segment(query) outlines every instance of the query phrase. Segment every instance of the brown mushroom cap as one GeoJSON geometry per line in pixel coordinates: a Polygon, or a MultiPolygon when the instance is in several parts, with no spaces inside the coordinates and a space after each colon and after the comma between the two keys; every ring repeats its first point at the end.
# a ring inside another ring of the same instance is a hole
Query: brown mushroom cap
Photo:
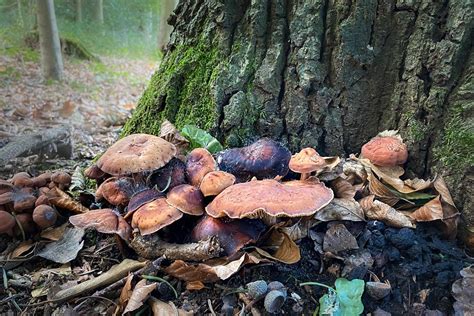
{"type": "Polygon", "coordinates": [[[27,190],[15,190],[13,193],[13,207],[16,212],[22,212],[26,210],[34,208],[35,203],[37,198],[33,195],[27,190]]]}
{"type": "Polygon", "coordinates": [[[129,202],[130,198],[133,194],[134,186],[132,178],[126,177],[119,178],[115,177],[111,177],[105,181],[100,185],[96,191],[96,199],[99,200],[103,198],[112,205],[116,206],[121,205],[125,205],[129,202]]]}
{"type": "Polygon", "coordinates": [[[13,189],[13,184],[5,180],[0,179],[0,195],[2,195],[4,193],[11,192],[13,189]]]}
{"type": "Polygon", "coordinates": [[[143,235],[148,235],[154,233],[180,219],[183,215],[183,213],[177,209],[171,206],[167,203],[165,198],[160,198],[142,206],[136,211],[133,214],[132,220],[131,224],[132,228],[138,228],[142,236],[143,235]]]}
{"type": "Polygon", "coordinates": [[[193,185],[198,187],[206,174],[212,171],[217,170],[216,162],[210,152],[204,148],[196,148],[189,153],[187,157],[186,164],[186,169],[188,177],[189,182],[193,185]]]}
{"type": "Polygon", "coordinates": [[[221,245],[229,256],[230,255],[234,254],[244,246],[250,243],[257,241],[260,235],[266,228],[265,224],[258,220],[245,219],[227,222],[210,216],[205,216],[195,226],[191,234],[192,240],[196,242],[207,239],[212,236],[217,236],[221,245]]]}
{"type": "Polygon", "coordinates": [[[124,218],[116,213],[111,209],[100,209],[98,210],[93,210],[82,214],[71,216],[68,220],[75,226],[81,228],[93,228],[102,233],[109,234],[113,233],[118,235],[125,240],[129,240],[131,236],[132,231],[130,225],[126,222],[124,218]]]}
{"type": "Polygon", "coordinates": [[[16,222],[14,217],[9,213],[5,211],[0,211],[0,234],[6,233],[7,234],[12,235],[16,222]]]}
{"type": "Polygon", "coordinates": [[[204,198],[202,192],[197,188],[188,184],[183,184],[173,188],[169,193],[168,191],[166,202],[172,206],[187,214],[192,215],[198,216],[204,214],[204,198]]]}
{"type": "Polygon", "coordinates": [[[44,194],[43,194],[39,196],[35,202],[35,207],[39,206],[40,205],[50,205],[49,198],[44,194]]]}
{"type": "Polygon", "coordinates": [[[52,226],[56,223],[57,217],[57,213],[55,209],[50,206],[46,205],[38,205],[34,210],[32,214],[33,221],[41,228],[44,229],[52,226]]]}
{"type": "Polygon", "coordinates": [[[96,164],[101,170],[112,175],[121,175],[151,171],[162,167],[176,155],[176,147],[172,144],[156,136],[145,134],[132,134],[121,139],[109,148],[100,158],[96,164]]]}
{"type": "Polygon", "coordinates": [[[129,203],[127,207],[127,212],[124,218],[128,218],[130,216],[139,208],[145,204],[157,199],[165,197],[164,196],[164,194],[154,189],[147,189],[137,193],[132,196],[129,203]]]}
{"type": "Polygon", "coordinates": [[[407,161],[408,155],[408,150],[406,144],[404,144],[402,138],[394,131],[387,131],[381,133],[362,146],[361,155],[365,158],[369,159],[373,164],[386,167],[401,165],[407,161]]]}
{"type": "Polygon", "coordinates": [[[95,163],[84,170],[84,176],[88,177],[88,178],[97,180],[105,176],[107,174],[99,168],[95,163]]]}
{"type": "Polygon", "coordinates": [[[311,148],[304,148],[298,153],[292,156],[290,160],[289,165],[290,170],[295,172],[304,174],[313,172],[317,170],[322,167],[324,167],[325,163],[324,159],[319,155],[315,149],[311,148]]]}
{"type": "Polygon", "coordinates": [[[19,226],[20,224],[22,229],[27,235],[36,231],[36,226],[34,222],[33,223],[32,215],[28,213],[20,213],[22,214],[18,214],[15,216],[17,224],[14,228],[14,233],[15,235],[19,235],[21,234],[21,230],[20,230],[19,226]]]}
{"type": "Polygon", "coordinates": [[[67,173],[63,171],[57,171],[59,172],[54,172],[51,176],[51,180],[57,184],[61,184],[65,186],[69,186],[71,182],[71,176],[67,173]]]}
{"type": "Polygon", "coordinates": [[[222,171],[212,171],[205,175],[201,182],[200,186],[200,190],[201,190],[204,196],[213,196],[217,195],[223,191],[223,190],[232,185],[236,182],[236,177],[232,174],[222,171]]]}
{"type": "Polygon", "coordinates": [[[231,218],[258,218],[262,217],[264,213],[274,217],[278,217],[282,216],[293,217],[308,216],[313,214],[326,205],[333,199],[333,191],[317,180],[309,181],[292,181],[288,183],[281,183],[272,179],[258,180],[237,184],[229,187],[220,194],[206,207],[206,211],[210,216],[217,217],[227,216],[231,218]]]}
{"type": "Polygon", "coordinates": [[[26,172],[20,172],[16,174],[10,179],[10,180],[13,185],[19,187],[26,187],[33,186],[33,182],[31,176],[26,172]]]}
{"type": "Polygon", "coordinates": [[[52,173],[47,172],[32,178],[34,188],[35,187],[42,187],[47,185],[51,180],[52,173]]]}

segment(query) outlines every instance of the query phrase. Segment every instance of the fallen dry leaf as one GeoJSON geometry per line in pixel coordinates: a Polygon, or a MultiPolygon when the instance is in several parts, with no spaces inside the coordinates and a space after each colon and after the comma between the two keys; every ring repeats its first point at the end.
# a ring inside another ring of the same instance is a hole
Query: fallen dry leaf
{"type": "Polygon", "coordinates": [[[123,288],[122,288],[117,307],[116,308],[114,315],[121,315],[129,300],[131,296],[133,291],[132,288],[133,274],[129,274],[123,288]]]}
{"type": "Polygon", "coordinates": [[[385,203],[391,206],[395,205],[399,200],[400,200],[398,196],[393,193],[390,189],[379,180],[377,178],[369,169],[367,172],[368,176],[367,179],[369,184],[368,189],[369,187],[369,192],[374,195],[380,200],[385,203]]]}
{"type": "Polygon", "coordinates": [[[434,188],[440,196],[441,202],[443,209],[443,220],[442,218],[443,227],[442,228],[444,236],[452,239],[456,237],[459,218],[460,213],[455,205],[451,195],[447,186],[442,176],[438,175],[435,179],[433,183],[434,188]]]}
{"type": "Polygon", "coordinates": [[[351,184],[362,183],[366,182],[367,178],[367,174],[365,168],[355,157],[355,156],[350,155],[352,160],[348,160],[344,161],[343,168],[343,172],[346,177],[346,180],[350,182],[351,184]]]}
{"type": "Polygon", "coordinates": [[[291,226],[281,227],[280,230],[285,233],[294,241],[296,241],[304,238],[308,236],[310,228],[317,224],[317,221],[310,216],[308,217],[304,217],[300,219],[295,223],[291,226]]]}
{"type": "Polygon", "coordinates": [[[153,313],[153,316],[169,316],[173,315],[174,316],[189,316],[194,314],[192,312],[188,312],[182,309],[178,309],[174,304],[173,302],[169,302],[167,303],[157,299],[154,297],[150,297],[148,301],[149,304],[153,313]]]}
{"type": "Polygon", "coordinates": [[[336,198],[349,199],[354,197],[356,193],[356,190],[352,184],[347,180],[340,177],[331,182],[330,186],[333,191],[336,198]]]}
{"type": "Polygon", "coordinates": [[[172,123],[165,119],[161,125],[159,137],[160,137],[175,145],[178,150],[179,153],[184,154],[187,149],[189,146],[189,141],[183,136],[182,136],[178,130],[172,123]]]}
{"type": "Polygon", "coordinates": [[[187,282],[186,285],[186,289],[189,290],[200,290],[206,287],[205,286],[201,281],[194,281],[192,282],[187,282]]]}
{"type": "Polygon", "coordinates": [[[69,211],[73,213],[79,214],[88,212],[89,210],[81,204],[68,195],[68,194],[56,187],[48,191],[47,195],[51,204],[55,206],[69,211]]]}
{"type": "Polygon", "coordinates": [[[51,227],[44,230],[40,233],[40,237],[52,241],[56,241],[60,239],[63,236],[66,229],[68,225],[68,223],[64,223],[63,225],[56,227],[51,227]]]}
{"type": "Polygon", "coordinates": [[[400,228],[402,227],[415,228],[415,225],[411,222],[409,218],[403,214],[399,212],[389,205],[377,200],[374,200],[375,196],[374,195],[370,195],[360,200],[359,203],[364,211],[367,218],[369,219],[382,221],[389,226],[400,228]]]}
{"type": "Polygon", "coordinates": [[[340,252],[359,248],[357,242],[355,238],[347,229],[344,224],[336,224],[332,223],[324,236],[323,247],[324,252],[330,252],[334,254],[338,254],[340,252]]]}
{"type": "Polygon", "coordinates": [[[22,256],[26,253],[28,252],[35,247],[36,243],[33,243],[32,240],[28,240],[22,242],[13,250],[11,254],[10,259],[14,259],[18,258],[22,256]]]}
{"type": "Polygon", "coordinates": [[[47,244],[37,255],[41,257],[58,263],[65,263],[69,262],[73,260],[77,257],[78,252],[83,248],[84,242],[82,239],[84,235],[84,230],[77,228],[67,228],[63,236],[60,240],[47,244]]]}
{"type": "Polygon", "coordinates": [[[147,300],[150,295],[152,291],[156,289],[157,284],[158,283],[154,282],[150,284],[147,284],[147,280],[141,279],[136,285],[132,292],[127,305],[124,310],[123,314],[134,311],[141,307],[146,300],[147,300]]]}
{"type": "Polygon", "coordinates": [[[274,228],[265,240],[263,240],[261,246],[254,248],[258,253],[264,257],[281,262],[288,264],[292,264],[298,262],[301,258],[300,249],[290,237],[284,232],[278,228],[274,228]]]}
{"type": "Polygon", "coordinates": [[[333,221],[337,220],[360,221],[365,221],[364,211],[358,202],[353,198],[334,198],[329,204],[314,214],[314,218],[321,221],[333,221]]]}
{"type": "Polygon", "coordinates": [[[422,222],[438,220],[443,219],[443,208],[441,202],[440,196],[439,196],[425,204],[413,212],[407,215],[418,222],[422,222]]]}

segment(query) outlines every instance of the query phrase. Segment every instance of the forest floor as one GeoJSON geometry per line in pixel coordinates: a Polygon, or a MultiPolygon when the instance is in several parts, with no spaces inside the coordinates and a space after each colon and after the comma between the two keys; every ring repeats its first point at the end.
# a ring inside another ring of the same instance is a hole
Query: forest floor
{"type": "Polygon", "coordinates": [[[66,57],[64,61],[64,80],[60,82],[48,82],[43,80],[37,56],[19,55],[12,56],[0,56],[0,143],[4,143],[12,137],[36,132],[60,126],[70,129],[73,147],[73,156],[42,160],[34,153],[30,157],[17,159],[3,167],[0,174],[7,176],[30,165],[33,159],[36,164],[48,169],[55,165],[71,170],[78,163],[85,164],[115,141],[121,127],[134,108],[150,77],[157,66],[156,62],[144,60],[135,60],[106,57],[101,57],[99,61],[89,61],[66,57]]]}

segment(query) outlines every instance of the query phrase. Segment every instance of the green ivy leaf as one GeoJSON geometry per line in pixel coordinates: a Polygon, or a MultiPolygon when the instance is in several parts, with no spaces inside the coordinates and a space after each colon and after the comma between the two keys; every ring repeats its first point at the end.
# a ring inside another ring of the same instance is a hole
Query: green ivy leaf
{"type": "MultiPolygon", "coordinates": [[[[356,279],[349,281],[343,278],[338,278],[335,283],[335,287],[339,304],[340,311],[342,316],[348,316],[359,315],[363,312],[364,308],[361,298],[364,291],[365,284],[364,280],[356,279]]],[[[333,315],[339,315],[338,313],[333,315]]]]}
{"type": "Polygon", "coordinates": [[[198,148],[206,148],[209,152],[214,153],[218,152],[223,150],[223,146],[219,142],[219,141],[207,132],[193,125],[185,125],[182,129],[181,134],[189,140],[190,142],[191,149],[198,148]]]}

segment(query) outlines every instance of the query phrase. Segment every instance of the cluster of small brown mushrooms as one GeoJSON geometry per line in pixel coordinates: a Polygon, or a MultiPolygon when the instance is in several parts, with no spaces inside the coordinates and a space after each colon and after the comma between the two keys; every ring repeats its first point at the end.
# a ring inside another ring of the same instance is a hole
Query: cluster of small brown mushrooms
{"type": "MultiPolygon", "coordinates": [[[[216,236],[226,255],[232,255],[244,246],[257,241],[266,228],[280,221],[310,216],[331,202],[334,192],[316,177],[339,163],[338,157],[321,157],[314,148],[306,148],[294,155],[280,143],[264,137],[247,147],[228,149],[213,155],[204,148],[192,149],[183,160],[174,144],[156,136],[144,134],[133,134],[119,140],[104,153],[97,162],[85,171],[86,176],[96,180],[99,185],[96,192],[96,199],[110,205],[110,208],[105,208],[70,217],[70,222],[77,227],[93,227],[102,233],[115,233],[128,242],[137,236],[158,235],[162,239],[174,242],[197,242],[216,236]],[[169,237],[169,225],[173,225],[174,238],[169,237]],[[191,225],[190,231],[185,229],[191,225]]],[[[400,138],[388,135],[374,138],[362,148],[363,156],[382,166],[403,164],[407,158],[407,149],[400,138]]]]}
{"type": "Polygon", "coordinates": [[[71,184],[71,176],[65,172],[60,171],[53,173],[47,172],[32,178],[28,173],[24,172],[17,173],[10,180],[0,180],[0,234],[5,233],[11,236],[25,236],[55,225],[58,218],[58,214],[55,208],[50,203],[51,198],[57,196],[57,191],[65,190],[71,184]]]}

